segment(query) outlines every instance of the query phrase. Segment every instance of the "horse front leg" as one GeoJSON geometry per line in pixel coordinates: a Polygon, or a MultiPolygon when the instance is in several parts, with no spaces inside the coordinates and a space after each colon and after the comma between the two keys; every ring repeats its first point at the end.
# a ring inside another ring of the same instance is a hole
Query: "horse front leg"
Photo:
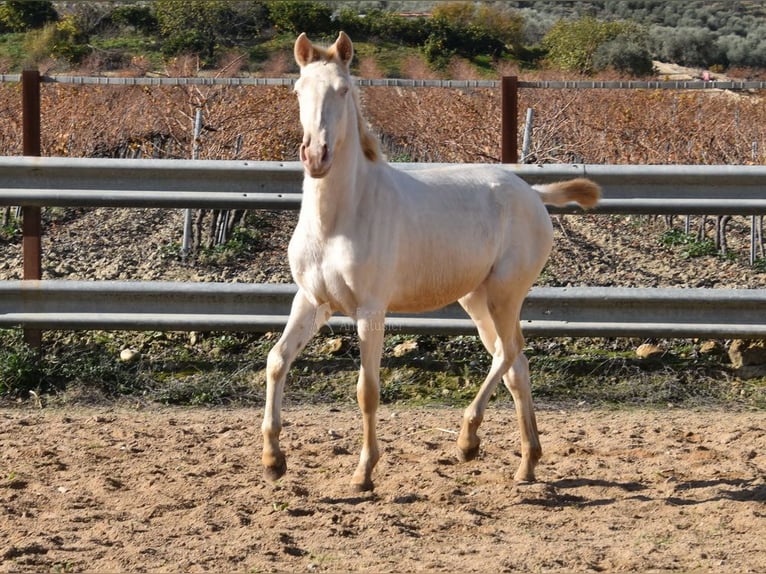
{"type": "Polygon", "coordinates": [[[376,435],[376,414],[379,403],[379,374],[383,343],[385,312],[365,313],[367,314],[357,320],[357,327],[360,347],[361,365],[357,387],[357,397],[363,419],[363,443],[359,463],[351,482],[353,488],[358,491],[369,491],[373,490],[372,472],[380,457],[380,453],[376,435]]]}
{"type": "Polygon", "coordinates": [[[266,370],[267,384],[264,416],[262,424],[263,444],[262,460],[264,467],[264,475],[267,480],[275,481],[286,473],[286,462],[285,457],[279,446],[279,436],[282,428],[281,411],[285,380],[290,367],[295,358],[306,345],[321,326],[325,324],[331,315],[328,305],[315,306],[300,289],[293,300],[289,318],[283,334],[268,354],[266,370]]]}

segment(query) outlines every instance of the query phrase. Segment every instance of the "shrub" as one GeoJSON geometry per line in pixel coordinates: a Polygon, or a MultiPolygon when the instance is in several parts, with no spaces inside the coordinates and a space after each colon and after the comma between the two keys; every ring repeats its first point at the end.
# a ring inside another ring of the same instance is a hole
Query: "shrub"
{"type": "Polygon", "coordinates": [[[269,0],[266,4],[270,20],[274,27],[281,32],[286,32],[297,34],[305,32],[311,36],[327,34],[337,30],[332,18],[332,10],[328,5],[310,0],[269,0]]]}
{"type": "Polygon", "coordinates": [[[33,29],[40,28],[49,23],[54,22],[58,19],[58,15],[51,1],[47,0],[38,0],[34,1],[24,0],[6,0],[0,4],[0,33],[5,32],[24,32],[33,29]]]}
{"type": "Polygon", "coordinates": [[[429,33],[423,45],[423,52],[429,63],[440,68],[447,64],[454,55],[473,58],[483,54],[497,59],[507,53],[517,53],[521,50],[523,30],[523,19],[509,10],[495,7],[464,2],[452,2],[437,5],[434,9],[432,17],[428,22],[429,33]]]}
{"type": "Polygon", "coordinates": [[[688,66],[708,67],[716,63],[721,63],[724,59],[722,51],[716,41],[715,33],[705,29],[685,27],[677,28],[653,27],[652,34],[655,54],[662,60],[688,66]]]}
{"type": "Polygon", "coordinates": [[[157,31],[158,27],[158,22],[157,18],[149,6],[137,5],[123,5],[115,8],[111,14],[111,19],[113,23],[119,26],[128,26],[133,28],[137,31],[146,34],[151,34],[157,31]]]}
{"type": "Polygon", "coordinates": [[[587,17],[574,21],[558,21],[543,39],[542,45],[547,52],[547,61],[552,65],[564,70],[588,74],[607,67],[630,70],[634,68],[643,73],[648,66],[651,71],[647,35],[643,28],[632,22],[620,21],[604,22],[591,17],[587,17]],[[627,55],[620,52],[629,47],[630,51],[627,55]]]}
{"type": "Polygon", "coordinates": [[[611,68],[623,73],[635,76],[644,76],[651,75],[654,70],[651,55],[646,45],[626,35],[622,35],[601,45],[594,54],[593,63],[595,71],[611,68]]]}
{"type": "Polygon", "coordinates": [[[59,22],[46,24],[41,30],[36,30],[28,33],[25,43],[27,58],[26,66],[36,64],[50,57],[65,60],[71,64],[79,63],[89,51],[87,44],[87,37],[79,30],[71,17],[67,17],[59,22]]]}
{"type": "Polygon", "coordinates": [[[184,53],[192,53],[201,55],[205,64],[212,64],[219,48],[231,46],[243,39],[249,40],[258,33],[266,21],[266,13],[263,5],[258,2],[231,2],[227,0],[156,0],[154,6],[159,31],[163,41],[162,51],[167,55],[178,55],[184,53]]]}

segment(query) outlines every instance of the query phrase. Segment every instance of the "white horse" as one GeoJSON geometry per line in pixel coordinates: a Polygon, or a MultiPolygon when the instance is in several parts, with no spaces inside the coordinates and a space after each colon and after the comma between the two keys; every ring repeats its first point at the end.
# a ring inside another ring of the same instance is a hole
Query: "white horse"
{"type": "Polygon", "coordinates": [[[457,300],[476,324],[481,340],[493,358],[490,371],[471,405],[467,408],[457,443],[461,458],[468,461],[478,455],[480,438],[476,435],[489,399],[501,378],[512,394],[521,428],[522,458],[515,480],[531,482],[541,453],[519,320],[523,299],[544,266],[553,244],[552,224],[543,203],[562,205],[573,200],[586,208],[595,205],[600,195],[598,185],[584,178],[534,188],[502,167],[486,165],[471,167],[459,166],[407,172],[396,170],[385,161],[362,116],[359,99],[349,71],[354,45],[343,31],[329,49],[313,45],[304,33],[295,41],[294,54],[301,73],[295,85],[304,135],[299,154],[305,171],[300,216],[288,250],[291,271],[298,288],[284,333],[270,352],[267,361],[267,392],[263,425],[265,478],[276,480],[286,472],[285,457],[279,446],[283,389],[291,362],[335,311],[355,319],[362,359],[356,393],[363,417],[363,447],[351,484],[358,490],[372,490],[372,473],[380,455],[376,434],[376,412],[379,402],[379,376],[386,312],[419,312],[439,308],[457,300]]]}

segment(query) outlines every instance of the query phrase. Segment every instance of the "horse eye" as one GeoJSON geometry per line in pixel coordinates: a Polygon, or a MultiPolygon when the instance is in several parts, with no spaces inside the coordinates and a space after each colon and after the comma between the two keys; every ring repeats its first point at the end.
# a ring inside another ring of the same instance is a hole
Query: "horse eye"
{"type": "Polygon", "coordinates": [[[343,86],[339,88],[338,93],[341,97],[345,97],[347,94],[349,90],[349,87],[347,86],[343,86]]]}

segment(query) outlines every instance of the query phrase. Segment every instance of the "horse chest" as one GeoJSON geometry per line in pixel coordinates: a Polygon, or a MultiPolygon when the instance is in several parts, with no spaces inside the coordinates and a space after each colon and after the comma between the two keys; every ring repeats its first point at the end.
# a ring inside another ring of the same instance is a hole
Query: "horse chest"
{"type": "Polygon", "coordinates": [[[301,241],[291,242],[289,253],[290,264],[295,282],[314,299],[317,304],[328,303],[334,311],[338,311],[353,317],[359,304],[354,288],[356,271],[353,256],[343,242],[331,241],[301,241]]]}

